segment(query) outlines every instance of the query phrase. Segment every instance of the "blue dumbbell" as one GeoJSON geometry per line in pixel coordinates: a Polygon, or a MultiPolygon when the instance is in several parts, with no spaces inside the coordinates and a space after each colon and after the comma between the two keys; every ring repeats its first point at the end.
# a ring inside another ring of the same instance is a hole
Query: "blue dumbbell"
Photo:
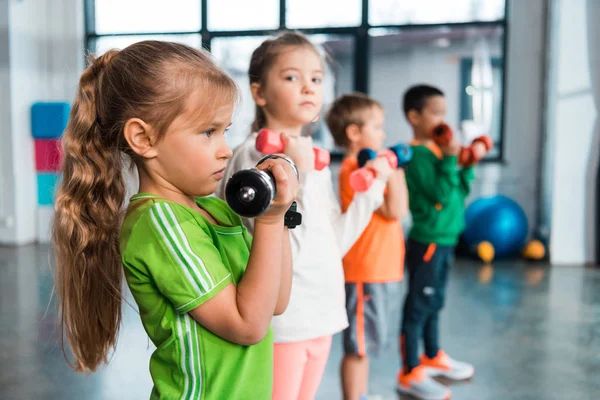
{"type": "Polygon", "coordinates": [[[412,150],[410,146],[402,143],[399,143],[389,148],[381,154],[378,154],[374,149],[362,149],[357,156],[359,169],[353,172],[350,177],[350,184],[352,189],[357,192],[363,192],[369,189],[375,177],[375,171],[364,167],[368,161],[380,156],[384,156],[389,161],[391,168],[401,168],[408,164],[412,158],[412,150]]]}
{"type": "MultiPolygon", "coordinates": [[[[396,164],[393,168],[399,167],[397,168],[403,167],[411,161],[413,153],[412,152],[412,148],[408,145],[403,143],[399,143],[395,145],[390,147],[383,155],[387,157],[392,166],[393,157],[387,154],[390,152],[395,156],[397,160],[396,164]]],[[[361,169],[368,161],[377,158],[378,154],[375,150],[369,149],[364,149],[359,152],[358,157],[358,164],[361,169]]]]}

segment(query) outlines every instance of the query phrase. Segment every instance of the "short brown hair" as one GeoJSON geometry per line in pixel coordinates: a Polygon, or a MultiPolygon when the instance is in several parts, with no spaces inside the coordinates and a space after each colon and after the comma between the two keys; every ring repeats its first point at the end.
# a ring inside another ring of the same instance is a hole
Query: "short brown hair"
{"type": "Polygon", "coordinates": [[[444,94],[439,88],[423,84],[410,87],[405,93],[403,97],[403,108],[404,112],[407,117],[410,110],[416,110],[417,112],[421,113],[427,102],[431,97],[440,96],[444,97],[444,94]]]}
{"type": "Polygon", "coordinates": [[[329,110],[326,117],[327,124],[336,144],[341,147],[346,148],[349,144],[346,132],[347,127],[354,124],[360,127],[365,123],[367,112],[376,107],[382,109],[382,105],[374,99],[364,94],[357,92],[340,96],[334,101],[329,110]]]}

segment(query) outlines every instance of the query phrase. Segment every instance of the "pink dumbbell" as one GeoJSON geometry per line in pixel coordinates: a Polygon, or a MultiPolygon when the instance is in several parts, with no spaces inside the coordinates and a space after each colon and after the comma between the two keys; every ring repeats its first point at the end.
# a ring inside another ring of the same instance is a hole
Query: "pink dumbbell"
{"type": "MultiPolygon", "coordinates": [[[[285,147],[281,134],[268,129],[261,129],[256,140],[256,149],[262,153],[268,154],[279,153],[283,152],[285,147]]],[[[315,159],[315,169],[320,171],[330,164],[330,154],[328,151],[315,147],[313,148],[315,159]]]]}
{"type": "Polygon", "coordinates": [[[356,192],[365,192],[370,188],[376,176],[376,172],[369,168],[364,167],[360,165],[373,158],[381,156],[386,158],[393,169],[398,166],[398,157],[391,148],[380,154],[376,154],[372,149],[363,149],[359,155],[359,166],[362,167],[350,174],[350,187],[356,192]]]}

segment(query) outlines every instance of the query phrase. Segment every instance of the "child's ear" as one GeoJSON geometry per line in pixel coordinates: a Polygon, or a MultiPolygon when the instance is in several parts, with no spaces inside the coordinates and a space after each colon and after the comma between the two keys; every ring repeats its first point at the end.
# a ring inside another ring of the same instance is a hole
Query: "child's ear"
{"type": "Polygon", "coordinates": [[[154,145],[156,141],[156,135],[153,129],[141,119],[137,118],[132,118],[127,121],[124,127],[124,136],[129,146],[135,153],[144,158],[154,158],[157,154],[157,150],[154,145]]]}
{"type": "Polygon", "coordinates": [[[356,124],[351,124],[347,126],[345,131],[347,138],[350,143],[355,143],[359,141],[361,137],[360,127],[356,124]]]}
{"type": "Polygon", "coordinates": [[[263,107],[265,106],[267,102],[265,98],[264,97],[262,89],[260,84],[258,83],[252,83],[250,89],[251,87],[251,91],[252,95],[254,101],[258,106],[263,107]]]}
{"type": "Polygon", "coordinates": [[[415,109],[412,109],[408,111],[407,116],[408,122],[412,125],[418,125],[420,121],[421,117],[421,116],[420,112],[415,109]]]}

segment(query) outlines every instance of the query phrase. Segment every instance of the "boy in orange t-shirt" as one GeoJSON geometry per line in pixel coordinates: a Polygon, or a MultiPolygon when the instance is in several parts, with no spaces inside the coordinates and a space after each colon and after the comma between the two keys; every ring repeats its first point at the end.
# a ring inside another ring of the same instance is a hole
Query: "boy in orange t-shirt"
{"type": "MultiPolygon", "coordinates": [[[[390,177],[388,181],[383,205],[373,213],[371,221],[361,236],[343,259],[346,287],[346,307],[350,326],[344,331],[344,356],[341,367],[342,385],[345,400],[361,400],[367,393],[369,366],[367,347],[383,348],[387,334],[387,291],[388,283],[402,281],[405,247],[402,229],[399,219],[408,214],[408,198],[404,170],[399,168],[390,177]]],[[[385,135],[383,128],[385,115],[382,105],[366,95],[356,93],[339,97],[332,105],[327,115],[327,123],[335,142],[345,150],[345,157],[340,168],[339,179],[341,205],[344,212],[353,200],[354,192],[350,185],[350,176],[358,167],[357,154],[363,149],[367,148],[377,151],[381,151],[385,135]]]]}

